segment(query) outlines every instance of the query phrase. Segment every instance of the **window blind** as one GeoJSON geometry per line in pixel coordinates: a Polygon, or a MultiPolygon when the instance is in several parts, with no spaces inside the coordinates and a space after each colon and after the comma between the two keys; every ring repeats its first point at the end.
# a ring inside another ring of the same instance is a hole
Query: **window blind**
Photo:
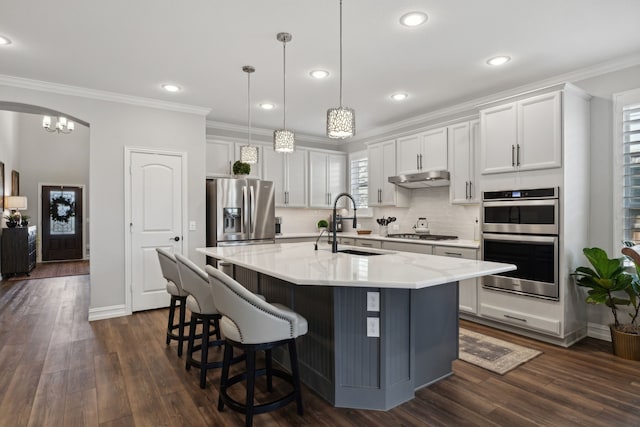
{"type": "Polygon", "coordinates": [[[623,209],[624,239],[640,243],[640,104],[636,104],[623,107],[623,163],[624,170],[623,181],[623,209]]]}
{"type": "Polygon", "coordinates": [[[355,201],[357,209],[368,208],[368,159],[366,158],[357,159],[351,160],[350,165],[350,170],[351,194],[355,201]]]}

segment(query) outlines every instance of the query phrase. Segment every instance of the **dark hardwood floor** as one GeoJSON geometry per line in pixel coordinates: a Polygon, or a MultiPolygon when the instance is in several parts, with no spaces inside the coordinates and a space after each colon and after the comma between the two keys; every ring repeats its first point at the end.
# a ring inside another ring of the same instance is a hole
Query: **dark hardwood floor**
{"type": "MultiPolygon", "coordinates": [[[[0,282],[0,426],[243,426],[243,417],[228,409],[221,413],[216,410],[219,371],[210,372],[206,391],[198,387],[198,370],[185,371],[183,360],[177,357],[175,343],[168,347],[164,343],[167,309],[143,312],[127,317],[88,323],[89,275],[0,282]]],[[[254,426],[540,426],[640,426],[640,363],[618,359],[610,353],[609,343],[589,338],[567,350],[466,322],[467,328],[543,351],[542,355],[503,376],[495,374],[461,361],[454,362],[454,376],[416,392],[416,398],[387,412],[366,411],[335,408],[304,388],[305,416],[297,416],[294,405],[272,413],[256,416],[254,426]]]]}

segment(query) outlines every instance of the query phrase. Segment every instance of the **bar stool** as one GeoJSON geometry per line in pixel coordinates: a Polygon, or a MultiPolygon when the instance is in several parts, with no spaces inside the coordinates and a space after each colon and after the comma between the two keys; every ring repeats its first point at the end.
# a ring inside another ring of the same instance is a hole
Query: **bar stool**
{"type": "Polygon", "coordinates": [[[183,343],[188,340],[184,333],[185,325],[186,306],[187,295],[182,286],[175,257],[171,252],[161,248],[156,248],[163,277],[167,280],[166,289],[171,296],[169,315],[166,336],[166,345],[170,344],[171,340],[175,340],[179,343],[177,353],[180,358],[183,352],[183,343]],[[179,303],[179,320],[177,324],[174,323],[175,311],[177,303],[179,303]],[[177,336],[173,331],[178,328],[177,336]]]}
{"type": "Polygon", "coordinates": [[[296,401],[298,415],[303,415],[303,407],[295,338],[307,334],[308,328],[307,320],[295,312],[280,304],[270,304],[248,290],[233,279],[211,266],[207,266],[206,271],[209,276],[213,294],[222,315],[220,326],[225,338],[225,347],[219,395],[218,409],[222,412],[225,404],[234,410],[246,414],[245,426],[251,426],[254,415],[274,410],[296,401]],[[293,386],[293,391],[279,399],[259,405],[254,405],[254,396],[255,378],[262,375],[267,375],[267,390],[272,391],[272,376],[274,375],[287,381],[293,386]],[[284,345],[288,346],[292,374],[272,368],[271,353],[273,348],[284,345]],[[242,349],[246,356],[246,371],[229,379],[229,369],[232,359],[234,347],[242,349]],[[246,399],[244,404],[232,399],[227,392],[228,388],[246,379],[246,399]],[[256,351],[266,351],[266,368],[256,369],[256,351]]]}
{"type": "Polygon", "coordinates": [[[188,293],[186,304],[191,312],[190,327],[185,367],[189,371],[192,365],[200,369],[200,388],[206,388],[206,373],[208,369],[222,367],[222,361],[208,362],[208,347],[220,346],[224,343],[220,335],[219,320],[221,316],[215,306],[207,274],[190,260],[180,254],[176,254],[177,266],[184,290],[188,293]],[[202,324],[202,334],[196,336],[196,325],[200,320],[202,324]],[[199,361],[193,357],[193,353],[199,350],[201,353],[199,361]],[[197,338],[201,339],[200,345],[194,345],[197,338]],[[215,340],[210,340],[211,335],[215,335],[215,340]]]}

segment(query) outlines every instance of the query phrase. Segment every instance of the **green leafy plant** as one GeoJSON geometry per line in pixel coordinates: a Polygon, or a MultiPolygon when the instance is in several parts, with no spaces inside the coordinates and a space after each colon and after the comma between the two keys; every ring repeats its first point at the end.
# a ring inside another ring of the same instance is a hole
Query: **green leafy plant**
{"type": "MultiPolygon", "coordinates": [[[[630,304],[633,308],[633,312],[628,314],[631,318],[631,324],[635,326],[640,310],[640,253],[636,249],[633,242],[624,241],[625,247],[622,249],[622,253],[631,261],[633,262],[635,269],[632,282],[626,290],[629,297],[630,304]]],[[[640,332],[640,330],[636,332],[640,332]]]]}
{"type": "Polygon", "coordinates": [[[238,175],[246,175],[250,174],[251,169],[251,165],[247,163],[242,162],[238,160],[233,165],[233,174],[238,175]]]}
{"type": "Polygon", "coordinates": [[[19,213],[15,212],[9,214],[4,216],[3,218],[7,220],[7,222],[16,223],[20,221],[21,217],[19,213]]]}
{"type": "Polygon", "coordinates": [[[322,219],[317,222],[317,227],[318,229],[323,228],[327,228],[329,225],[327,220],[323,219],[322,219]]]}
{"type": "MultiPolygon", "coordinates": [[[[583,252],[593,268],[589,267],[578,267],[571,276],[576,277],[576,283],[580,286],[588,288],[586,302],[592,304],[603,304],[610,308],[614,319],[614,327],[620,327],[620,323],[618,317],[618,307],[632,304],[631,298],[626,298],[622,296],[623,291],[627,296],[631,295],[629,291],[634,281],[634,277],[625,271],[624,261],[624,257],[611,259],[607,256],[606,252],[600,248],[595,247],[593,248],[584,248],[583,252]]],[[[637,297],[633,300],[637,303],[637,297]]]]}

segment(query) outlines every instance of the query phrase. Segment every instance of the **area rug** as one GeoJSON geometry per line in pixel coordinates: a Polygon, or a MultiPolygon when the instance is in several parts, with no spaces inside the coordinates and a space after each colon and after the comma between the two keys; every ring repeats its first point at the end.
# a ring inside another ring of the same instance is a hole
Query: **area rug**
{"type": "Polygon", "coordinates": [[[534,358],[543,352],[514,344],[465,329],[459,328],[459,359],[473,364],[483,368],[502,375],[522,364],[534,358]]]}
{"type": "Polygon", "coordinates": [[[89,274],[89,261],[82,260],[84,261],[72,261],[48,263],[38,263],[34,269],[30,272],[29,276],[22,274],[10,277],[6,280],[13,281],[59,277],[81,275],[85,275],[89,274]]]}

